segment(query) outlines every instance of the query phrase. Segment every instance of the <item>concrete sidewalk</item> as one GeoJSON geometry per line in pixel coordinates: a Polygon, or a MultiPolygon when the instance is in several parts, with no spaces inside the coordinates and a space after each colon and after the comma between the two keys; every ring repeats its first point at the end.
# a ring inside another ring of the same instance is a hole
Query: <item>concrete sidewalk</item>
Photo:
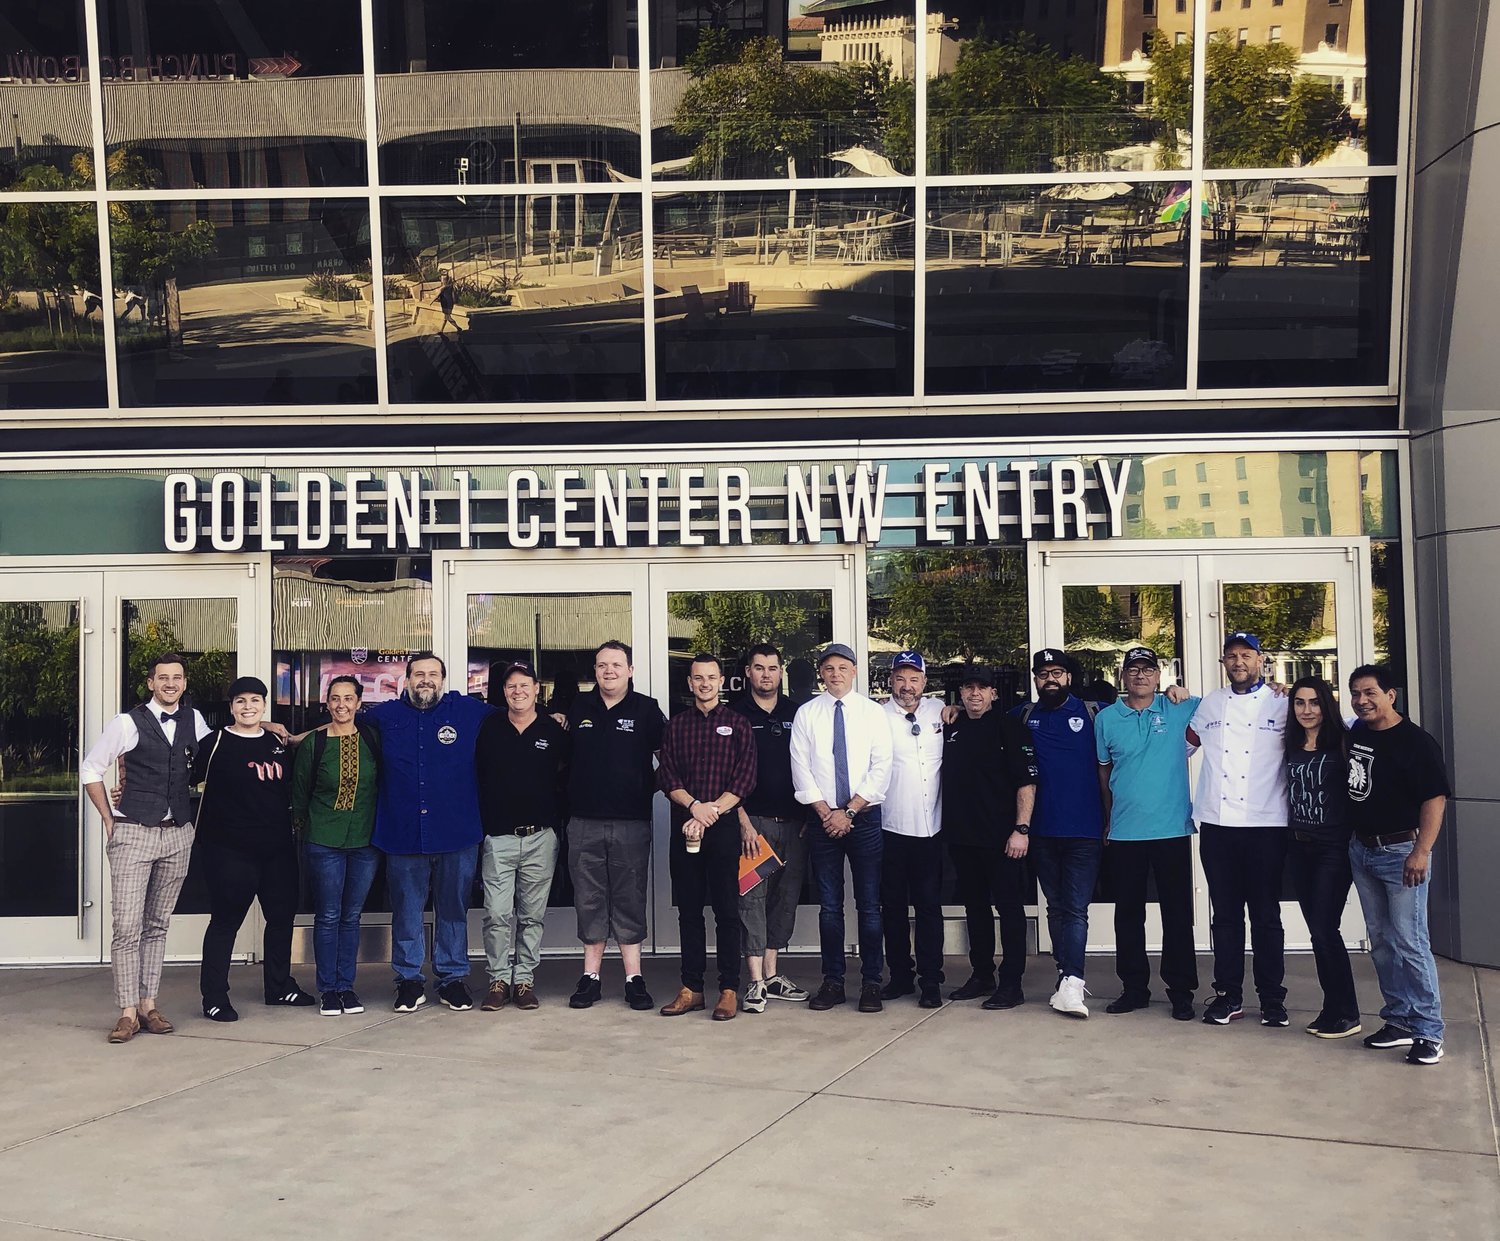
{"type": "MultiPolygon", "coordinates": [[[[0,970],[0,1240],[82,1236],[149,1241],[392,1238],[416,1234],[578,1239],[712,1236],[852,1238],[1221,1238],[1406,1236],[1486,1241],[1500,1236],[1500,1190],[1486,1009],[1500,1008],[1500,973],[1440,962],[1449,1036],[1441,1065],[1422,1069],[1349,1039],[1324,1043],[1301,1032],[1318,995],[1310,957],[1290,959],[1291,1029],[1262,1029],[1255,1010],[1227,1029],[1170,1021],[1165,1005],[1114,1018],[1101,1011],[1115,989],[1107,960],[1090,960],[1098,993],[1089,1022],[1061,1018],[1047,1007],[1051,961],[1032,961],[1025,1007],[992,1014],[969,1002],[928,1012],[903,999],[878,1016],[781,1004],[718,1026],[699,1013],[672,1021],[629,1011],[619,998],[619,962],[606,962],[606,1001],[585,1013],[566,1009],[577,962],[547,962],[540,1011],[392,1013],[384,968],[364,966],[360,981],[368,1012],[338,1019],[259,1005],[259,970],[234,970],[241,1022],[218,1025],[200,1017],[194,968],[169,968],[161,1004],[180,1032],[109,1047],[110,987],[104,969],[0,970]]],[[[656,959],[646,968],[658,1004],[675,992],[675,962],[656,959]]],[[[1355,964],[1370,1032],[1378,995],[1367,957],[1355,964]]],[[[789,973],[812,985],[817,962],[798,958],[789,973]]],[[[950,961],[949,980],[963,981],[966,962],[950,961]]]]}

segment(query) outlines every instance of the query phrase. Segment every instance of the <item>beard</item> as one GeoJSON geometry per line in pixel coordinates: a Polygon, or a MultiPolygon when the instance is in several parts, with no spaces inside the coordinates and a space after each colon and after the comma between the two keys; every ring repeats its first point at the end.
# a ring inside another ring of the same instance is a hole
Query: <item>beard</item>
{"type": "Polygon", "coordinates": [[[436,689],[426,687],[408,692],[413,705],[421,709],[429,709],[438,702],[441,693],[436,689]]]}
{"type": "Polygon", "coordinates": [[[1070,688],[1061,686],[1050,685],[1038,691],[1038,699],[1046,708],[1054,708],[1062,704],[1070,694],[1070,688]]]}

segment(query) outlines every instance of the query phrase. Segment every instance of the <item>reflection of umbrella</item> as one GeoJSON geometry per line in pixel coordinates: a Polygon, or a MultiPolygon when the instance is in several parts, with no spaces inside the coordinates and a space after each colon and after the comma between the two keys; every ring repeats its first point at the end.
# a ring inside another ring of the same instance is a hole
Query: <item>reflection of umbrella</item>
{"type": "Polygon", "coordinates": [[[1040,196],[1057,200],[1066,200],[1100,202],[1115,198],[1126,197],[1134,193],[1134,187],[1128,183],[1118,182],[1104,182],[1100,183],[1077,183],[1054,186],[1042,191],[1040,196]]]}
{"type": "Polygon", "coordinates": [[[891,162],[885,157],[862,146],[857,145],[830,153],[829,158],[845,163],[858,175],[867,176],[896,177],[900,175],[891,162]]]}
{"type": "Polygon", "coordinates": [[[1347,180],[1323,180],[1303,179],[1279,181],[1273,184],[1272,197],[1294,196],[1319,197],[1363,195],[1366,191],[1368,183],[1364,178],[1351,178],[1347,180]]]}
{"type": "MultiPolygon", "coordinates": [[[[1156,223],[1176,223],[1185,218],[1190,210],[1191,190],[1187,184],[1179,183],[1173,186],[1164,201],[1156,216],[1156,223]]],[[[1200,204],[1200,215],[1206,218],[1211,214],[1211,207],[1205,198],[1200,204]]]]}

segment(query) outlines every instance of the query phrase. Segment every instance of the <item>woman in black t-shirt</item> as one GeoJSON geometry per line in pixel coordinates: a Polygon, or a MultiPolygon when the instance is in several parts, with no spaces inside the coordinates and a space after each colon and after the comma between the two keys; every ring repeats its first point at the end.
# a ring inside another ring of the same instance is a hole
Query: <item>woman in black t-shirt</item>
{"type": "Polygon", "coordinates": [[[1324,994],[1322,1010],[1306,1031],[1320,1038],[1343,1038],[1361,1032],[1358,1003],[1348,953],[1339,927],[1352,882],[1348,852],[1350,829],[1347,823],[1347,737],[1330,684],[1318,676],[1298,679],[1290,690],[1293,717],[1285,731],[1291,839],[1288,858],[1297,899],[1310,932],[1318,976],[1324,994]]]}
{"type": "Polygon", "coordinates": [[[229,687],[230,709],[234,723],[201,740],[194,763],[194,780],[204,785],[196,823],[199,855],[209,893],[211,917],[204,936],[200,982],[205,1017],[222,1022],[236,1021],[239,1016],[229,1001],[229,966],[235,940],[253,900],[259,899],[265,921],[263,952],[264,994],[266,1005],[303,1007],[316,1003],[291,977],[291,938],[298,894],[298,862],[290,808],[291,753],[283,741],[260,727],[269,690],[257,677],[241,677],[229,687]]]}

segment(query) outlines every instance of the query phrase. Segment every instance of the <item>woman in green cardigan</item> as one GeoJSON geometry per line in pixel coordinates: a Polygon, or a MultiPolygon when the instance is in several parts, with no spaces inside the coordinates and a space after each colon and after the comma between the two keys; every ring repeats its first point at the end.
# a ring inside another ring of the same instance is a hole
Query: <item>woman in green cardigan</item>
{"type": "Polygon", "coordinates": [[[323,1016],[362,1013],[364,1008],[354,988],[361,914],[378,865],[379,853],[371,844],[375,818],[380,750],[378,731],[356,719],[363,688],[351,675],[332,678],[324,702],[332,722],[299,745],[293,770],[292,803],[294,820],[305,841],[307,867],[313,889],[316,974],[323,1016]]]}

